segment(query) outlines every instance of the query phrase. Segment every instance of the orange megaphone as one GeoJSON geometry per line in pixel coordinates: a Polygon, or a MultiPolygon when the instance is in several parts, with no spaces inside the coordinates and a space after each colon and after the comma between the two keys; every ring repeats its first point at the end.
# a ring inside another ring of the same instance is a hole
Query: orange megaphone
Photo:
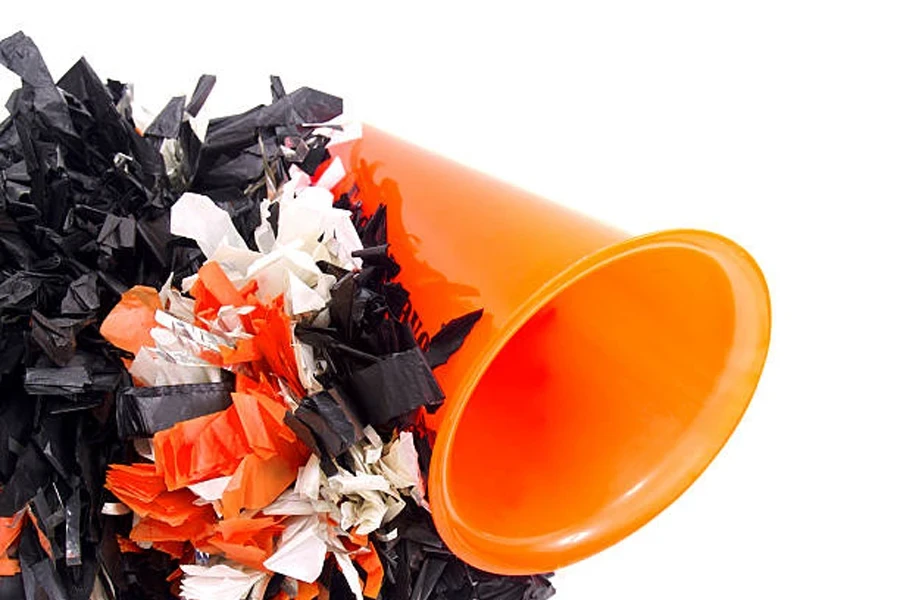
{"type": "Polygon", "coordinates": [[[769,343],[770,309],[764,276],[746,251],[723,237],[703,231],[676,230],[634,237],[366,126],[362,139],[342,151],[367,212],[384,202],[388,208],[388,240],[402,270],[399,279],[412,294],[404,315],[423,343],[444,322],[480,307],[485,313],[458,353],[435,372],[446,394],[431,464],[429,494],[436,527],[450,549],[470,564],[491,572],[510,574],[544,573],[585,558],[626,537],[675,500],[703,471],[729,437],[747,407],[761,373],[769,343]]]}

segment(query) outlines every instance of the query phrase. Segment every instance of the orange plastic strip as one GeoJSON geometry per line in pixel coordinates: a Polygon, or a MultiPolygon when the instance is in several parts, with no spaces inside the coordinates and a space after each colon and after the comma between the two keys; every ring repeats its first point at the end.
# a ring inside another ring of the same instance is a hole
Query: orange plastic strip
{"type": "Polygon", "coordinates": [[[202,282],[205,289],[213,296],[220,306],[230,305],[233,306],[240,306],[244,304],[244,299],[238,290],[228,278],[218,263],[214,261],[210,261],[203,265],[198,272],[199,277],[198,281],[202,282]]]}
{"type": "Polygon", "coordinates": [[[155,311],[162,308],[158,293],[154,288],[143,286],[135,286],[123,294],[119,302],[112,310],[101,325],[100,330],[101,335],[114,345],[135,354],[144,346],[151,347],[156,345],[150,334],[150,329],[156,326],[155,311]]]}
{"type": "Polygon", "coordinates": [[[365,571],[367,575],[363,595],[369,598],[377,598],[380,592],[382,586],[384,575],[384,571],[379,557],[373,545],[369,542],[368,547],[371,552],[360,554],[354,557],[355,562],[365,571]]]}

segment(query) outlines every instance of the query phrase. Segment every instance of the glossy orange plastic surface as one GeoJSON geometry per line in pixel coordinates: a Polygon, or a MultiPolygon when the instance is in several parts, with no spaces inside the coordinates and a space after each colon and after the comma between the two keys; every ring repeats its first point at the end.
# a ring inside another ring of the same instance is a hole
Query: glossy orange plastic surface
{"type": "Polygon", "coordinates": [[[637,238],[368,127],[361,141],[342,151],[368,212],[382,202],[388,206],[388,236],[392,252],[403,268],[400,279],[411,292],[411,304],[404,312],[421,340],[435,333],[442,323],[480,307],[486,312],[458,353],[435,372],[446,393],[430,472],[429,490],[436,526],[449,547],[466,561],[485,570],[508,574],[545,572],[578,561],[624,538],[669,505],[697,478],[727,440],[747,407],[760,375],[769,343],[770,310],[764,277],[750,256],[734,243],[715,234],[693,230],[666,231],[637,238]]]}

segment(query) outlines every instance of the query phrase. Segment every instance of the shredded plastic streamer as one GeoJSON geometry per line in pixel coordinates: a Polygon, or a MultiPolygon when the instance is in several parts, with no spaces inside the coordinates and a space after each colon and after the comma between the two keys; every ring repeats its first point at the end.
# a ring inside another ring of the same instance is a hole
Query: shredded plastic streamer
{"type": "Polygon", "coordinates": [[[400,315],[408,294],[394,279],[402,268],[391,256],[384,207],[365,215],[355,189],[335,195],[349,173],[330,149],[359,135],[361,128],[343,115],[342,99],[307,87],[289,93],[272,77],[272,102],[229,117],[201,116],[216,77],[203,74],[191,96],[175,96],[149,124],[135,125],[133,87],[113,80],[103,81],[83,58],[55,82],[32,41],[20,32],[0,41],[0,63],[21,77],[22,85],[6,103],[11,115],[0,126],[0,555],[0,597],[62,600],[223,599],[543,600],[554,594],[546,576],[510,577],[488,574],[466,565],[446,548],[432,525],[426,485],[432,433],[424,417],[444,400],[432,370],[447,362],[482,316],[479,310],[451,321],[423,348],[400,315]]]}

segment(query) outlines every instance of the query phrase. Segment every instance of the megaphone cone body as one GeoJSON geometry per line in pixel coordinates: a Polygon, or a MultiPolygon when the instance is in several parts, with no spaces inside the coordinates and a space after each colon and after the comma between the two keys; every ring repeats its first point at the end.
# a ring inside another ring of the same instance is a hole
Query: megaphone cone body
{"type": "Polygon", "coordinates": [[[676,230],[635,237],[368,127],[345,156],[367,211],[384,202],[388,208],[388,241],[402,269],[399,279],[411,293],[404,315],[424,344],[446,321],[481,307],[485,313],[460,350],[435,372],[448,398],[439,415],[428,486],[435,525],[450,549],[471,565],[493,572],[513,575],[545,572],[576,562],[626,537],[670,504],[699,476],[730,436],[749,403],[762,370],[769,342],[770,308],[764,277],[748,253],[722,236],[697,230],[676,230]]]}

